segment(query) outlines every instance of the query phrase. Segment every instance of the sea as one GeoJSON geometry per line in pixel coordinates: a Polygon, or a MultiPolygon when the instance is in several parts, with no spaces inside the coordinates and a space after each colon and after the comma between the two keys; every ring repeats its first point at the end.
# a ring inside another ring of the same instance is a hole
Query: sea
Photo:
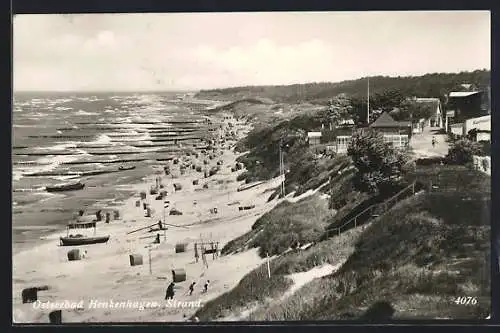
{"type": "Polygon", "coordinates": [[[14,93],[12,121],[12,236],[14,253],[26,248],[43,239],[45,235],[60,231],[74,218],[79,210],[92,211],[104,206],[117,206],[132,194],[127,185],[139,183],[148,175],[155,173],[161,174],[165,161],[179,153],[183,149],[201,149],[206,142],[207,124],[206,110],[214,107],[217,102],[193,100],[193,94],[170,92],[148,93],[31,93],[14,93]],[[80,180],[86,187],[82,190],[52,193],[46,191],[47,186],[80,180]],[[120,170],[120,166],[136,168],[129,170],[120,170]]]}

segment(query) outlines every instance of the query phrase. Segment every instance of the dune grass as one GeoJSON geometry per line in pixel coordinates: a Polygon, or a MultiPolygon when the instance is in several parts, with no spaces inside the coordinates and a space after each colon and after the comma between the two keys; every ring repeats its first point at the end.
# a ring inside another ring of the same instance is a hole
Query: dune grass
{"type": "MultiPolygon", "coordinates": [[[[356,245],[355,251],[338,271],[330,276],[310,282],[278,305],[256,311],[254,317],[258,320],[299,320],[348,319],[359,318],[374,303],[382,300],[390,302],[395,309],[394,318],[480,318],[487,316],[490,310],[489,237],[489,217],[484,215],[484,198],[476,198],[476,203],[447,209],[440,207],[436,194],[421,194],[401,202],[366,228],[356,245]],[[452,300],[458,295],[475,296],[479,304],[466,306],[455,304],[452,300]],[[470,219],[475,211],[476,219],[470,219]],[[456,218],[462,214],[469,217],[456,218]]],[[[453,199],[458,202],[462,196],[453,199]]]]}
{"type": "MultiPolygon", "coordinates": [[[[270,297],[259,292],[258,300],[252,299],[258,306],[248,319],[255,320],[308,320],[355,319],[363,317],[365,312],[380,301],[388,302],[394,309],[393,319],[429,319],[434,318],[473,319],[486,317],[490,311],[490,230],[491,182],[490,177],[478,172],[455,166],[433,166],[429,168],[418,168],[416,173],[406,175],[408,181],[418,180],[426,191],[403,200],[368,225],[347,231],[338,236],[318,242],[306,250],[286,252],[270,262],[273,278],[284,285],[274,287],[272,295],[276,298],[284,294],[291,282],[285,277],[289,274],[304,271],[326,263],[334,265],[346,261],[338,271],[328,276],[311,281],[286,299],[270,302],[266,300],[270,297]],[[456,296],[469,296],[477,299],[477,304],[462,305],[453,303],[456,296]],[[432,179],[433,186],[424,186],[432,179]]],[[[283,202],[254,225],[253,234],[244,236],[239,242],[251,243],[258,239],[272,249],[276,240],[283,241],[279,233],[287,233],[285,226],[294,219],[284,217],[305,209],[299,205],[306,203],[311,207],[312,196],[294,204],[283,202]],[[264,237],[258,235],[271,225],[264,237]]],[[[338,178],[331,185],[331,189],[349,188],[350,177],[338,178]]],[[[347,199],[335,219],[342,217],[342,212],[349,214],[353,206],[347,199]]],[[[354,194],[354,207],[368,198],[361,194],[354,194]]],[[[244,278],[259,279],[254,273],[244,278]]],[[[310,213],[303,213],[301,218],[310,218],[310,213]]]]}
{"type": "Polygon", "coordinates": [[[303,244],[316,241],[323,233],[327,222],[334,213],[328,207],[328,201],[322,198],[318,195],[314,195],[301,200],[296,203],[292,203],[285,201],[279,204],[273,209],[258,219],[254,224],[251,231],[244,235],[228,243],[222,250],[222,254],[234,253],[248,248],[254,248],[259,247],[259,255],[264,258],[268,253],[270,256],[281,254],[298,243],[303,244]]]}
{"type": "Polygon", "coordinates": [[[246,275],[234,289],[209,302],[194,315],[203,321],[220,319],[229,316],[238,315],[255,305],[259,309],[249,316],[249,320],[259,320],[262,309],[274,303],[272,299],[277,298],[284,294],[292,285],[292,280],[287,277],[288,274],[307,271],[317,266],[327,263],[335,265],[346,260],[354,249],[353,245],[361,232],[361,228],[344,233],[340,236],[312,246],[305,250],[295,250],[274,258],[270,260],[271,279],[268,278],[266,263],[246,275]]]}
{"type": "Polygon", "coordinates": [[[282,275],[273,274],[268,279],[267,264],[263,264],[246,275],[234,289],[208,302],[194,314],[194,317],[198,317],[200,321],[216,320],[230,315],[236,312],[240,312],[250,304],[263,302],[268,298],[277,297],[288,289],[292,282],[291,280],[282,275]]]}

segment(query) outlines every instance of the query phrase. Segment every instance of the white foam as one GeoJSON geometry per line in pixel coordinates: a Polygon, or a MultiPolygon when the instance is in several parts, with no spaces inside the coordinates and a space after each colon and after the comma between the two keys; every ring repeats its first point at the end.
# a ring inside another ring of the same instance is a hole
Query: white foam
{"type": "Polygon", "coordinates": [[[111,143],[112,141],[112,140],[109,136],[105,134],[102,134],[98,136],[98,138],[92,143],[111,143]]]}
{"type": "Polygon", "coordinates": [[[89,112],[81,110],[79,110],[74,114],[81,116],[94,116],[99,115],[99,113],[93,112],[89,112]]]}

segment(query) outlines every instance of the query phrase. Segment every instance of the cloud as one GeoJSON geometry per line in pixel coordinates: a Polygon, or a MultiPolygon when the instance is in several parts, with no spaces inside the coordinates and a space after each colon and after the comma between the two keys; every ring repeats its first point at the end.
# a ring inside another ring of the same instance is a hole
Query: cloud
{"type": "Polygon", "coordinates": [[[262,83],[277,80],[281,82],[296,82],[302,72],[308,81],[312,78],[318,80],[328,79],[328,74],[324,71],[329,68],[336,57],[331,46],[318,39],[314,39],[294,45],[279,45],[268,39],[261,39],[247,47],[232,47],[224,49],[219,49],[204,45],[200,45],[195,52],[198,59],[206,65],[218,70],[242,74],[254,81],[262,83]]]}
{"type": "Polygon", "coordinates": [[[88,15],[37,15],[17,16],[14,20],[14,89],[94,89],[98,90],[143,89],[192,89],[243,85],[282,84],[317,81],[337,81],[369,75],[413,75],[427,72],[468,70],[489,67],[490,41],[489,19],[485,15],[428,13],[337,13],[317,13],[138,14],[88,15]]]}

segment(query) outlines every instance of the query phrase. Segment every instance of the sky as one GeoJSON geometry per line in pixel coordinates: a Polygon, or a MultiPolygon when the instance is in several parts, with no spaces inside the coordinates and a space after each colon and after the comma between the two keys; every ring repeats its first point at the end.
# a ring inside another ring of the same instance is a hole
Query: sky
{"type": "Polygon", "coordinates": [[[403,76],[439,72],[455,72],[479,69],[490,69],[490,12],[484,11],[415,12],[308,12],[206,13],[96,14],[58,14],[16,15],[13,20],[13,82],[15,91],[127,91],[192,90],[251,85],[271,85],[313,82],[334,82],[376,75],[403,76]]]}

